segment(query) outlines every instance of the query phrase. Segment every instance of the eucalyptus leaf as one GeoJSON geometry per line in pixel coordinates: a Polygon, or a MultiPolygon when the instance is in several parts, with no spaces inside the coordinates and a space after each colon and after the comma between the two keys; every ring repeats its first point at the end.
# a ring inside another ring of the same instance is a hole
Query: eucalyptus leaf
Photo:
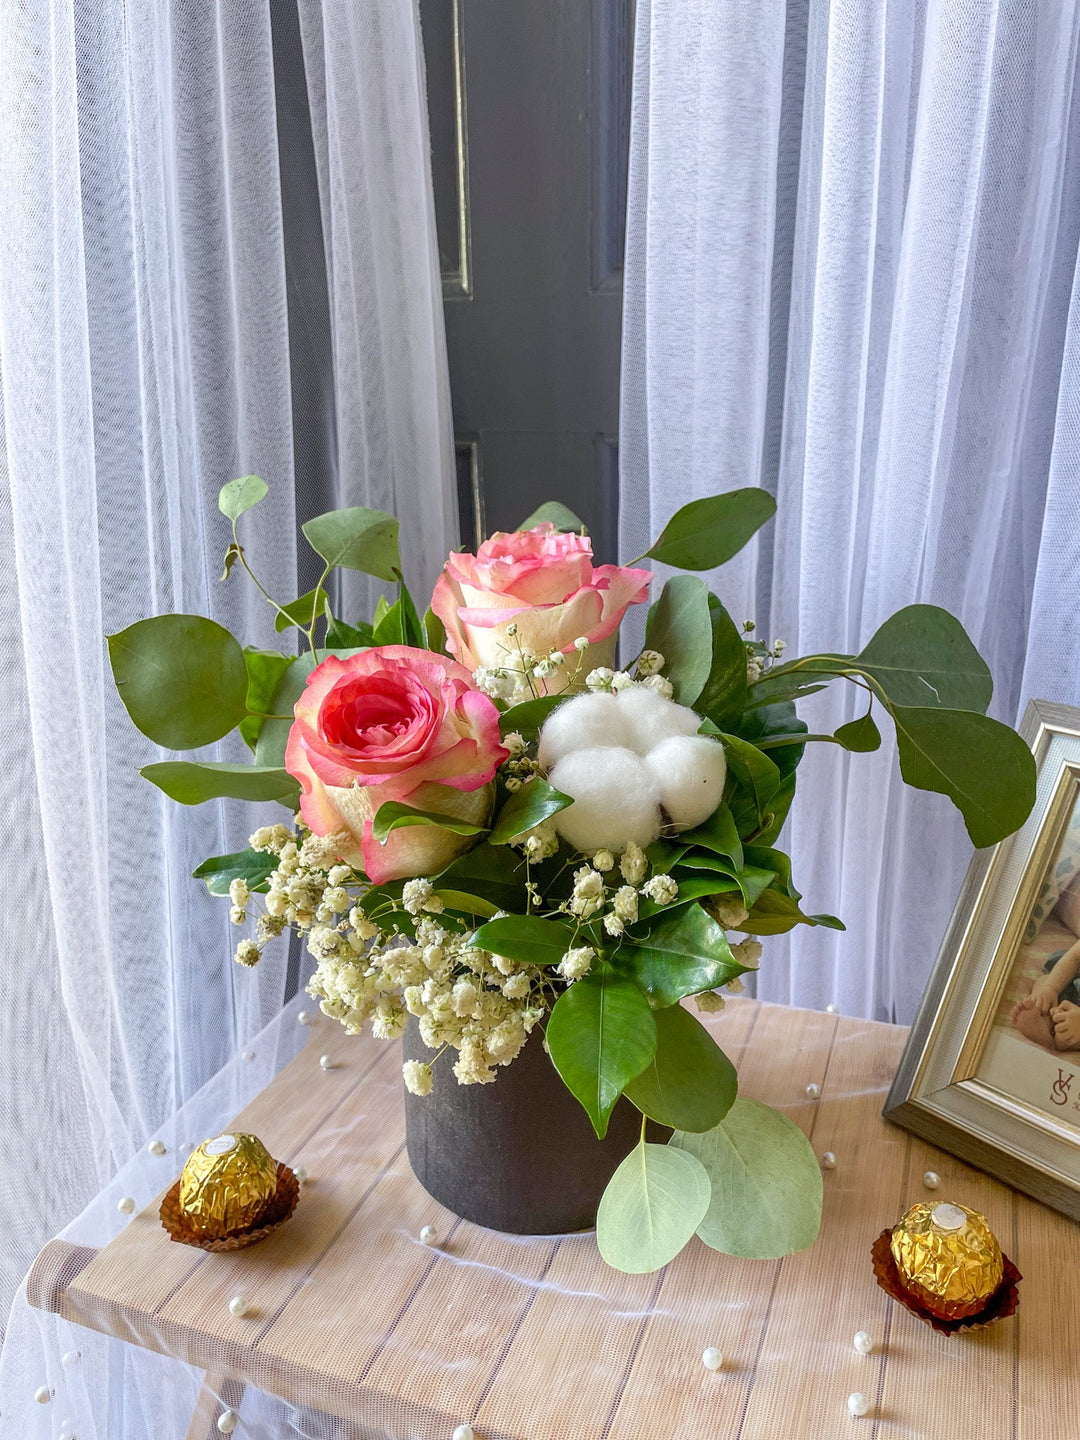
{"type": "Polygon", "coordinates": [[[916,604],[905,607],[885,621],[855,659],[859,670],[877,681],[893,705],[921,707],[934,706],[985,713],[994,692],[991,674],[960,622],[947,611],[934,605],[916,604]]]}
{"type": "Polygon", "coordinates": [[[510,795],[495,819],[489,838],[491,845],[503,845],[572,804],[572,799],[556,789],[545,780],[537,776],[510,795]]]}
{"type": "Polygon", "coordinates": [[[548,501],[543,504],[518,526],[519,531],[530,530],[546,522],[553,524],[556,530],[563,533],[572,532],[587,533],[586,527],[579,517],[565,505],[557,501],[548,501]]]}
{"type": "Polygon", "coordinates": [[[704,1026],[686,1009],[677,1005],[655,1011],[657,1046],[653,1059],[643,1072],[626,1086],[624,1095],[650,1119],[676,1130],[699,1132],[711,1130],[722,1121],[736,1098],[738,1077],[735,1068],[704,1026]]]}
{"type": "Polygon", "coordinates": [[[211,894],[222,896],[228,894],[233,879],[243,879],[251,892],[262,892],[266,890],[269,877],[277,868],[279,858],[276,854],[256,851],[249,848],[243,851],[209,858],[192,872],[193,877],[204,879],[211,894]]]}
{"type": "Polygon", "coordinates": [[[853,752],[874,752],[881,746],[881,735],[871,713],[867,713],[853,721],[840,726],[835,732],[834,738],[847,750],[853,752]]]}
{"type": "Polygon", "coordinates": [[[616,953],[615,962],[620,972],[634,981],[647,996],[654,1008],[667,1008],[685,996],[716,988],[743,973],[747,969],[735,960],[723,930],[699,904],[692,903],[661,914],[645,936],[626,936],[616,953]]]}
{"type": "Polygon", "coordinates": [[[646,633],[646,646],[664,655],[666,663],[664,673],[672,685],[676,702],[688,706],[694,706],[709,677],[712,664],[712,625],[708,590],[702,581],[692,576],[675,576],[668,580],[650,617],[646,633]]]}
{"type": "Polygon", "coordinates": [[[275,620],[275,630],[280,633],[294,625],[306,631],[310,630],[314,620],[324,613],[327,600],[326,592],[321,587],[317,587],[282,607],[275,620]]]}
{"type": "Polygon", "coordinates": [[[233,798],[251,801],[277,801],[295,810],[299,800],[299,786],[296,780],[283,769],[262,767],[256,765],[210,762],[169,761],[148,765],[138,772],[154,784],[172,799],[185,805],[195,805],[216,798],[233,798]]]}
{"type": "Polygon", "coordinates": [[[243,653],[248,677],[248,686],[246,703],[249,713],[240,724],[239,733],[250,749],[255,750],[266,716],[276,713],[271,708],[274,696],[283,677],[292,662],[292,657],[283,655],[276,651],[268,651],[246,646],[243,653]]]}
{"type": "Polygon", "coordinates": [[[597,1212],[597,1244],[605,1263],[625,1273],[637,1274],[653,1272],[675,1258],[693,1236],[708,1210],[711,1194],[710,1180],[702,1164],[687,1152],[664,1145],[641,1143],[624,1159],[608,1183],[597,1212]]]}
{"type": "Polygon", "coordinates": [[[234,522],[244,513],[252,508],[263,499],[268,492],[267,484],[258,476],[252,475],[232,480],[220,488],[218,502],[220,511],[229,519],[234,522]]]}
{"type": "Polygon", "coordinates": [[[575,943],[575,932],[573,927],[559,920],[526,915],[509,915],[491,920],[476,931],[469,943],[472,947],[479,948],[522,963],[540,966],[558,964],[575,943]]]}
{"type": "Polygon", "coordinates": [[[375,814],[372,827],[373,836],[380,844],[384,844],[391,833],[400,828],[424,825],[431,826],[462,836],[470,836],[483,833],[487,827],[444,813],[413,808],[401,802],[384,802],[375,814]]]}
{"type": "Polygon", "coordinates": [[[752,1099],[739,1097],[720,1125],[704,1134],[677,1132],[668,1147],[693,1155],[703,1165],[711,1184],[711,1202],[697,1229],[698,1236],[712,1248],[738,1257],[772,1259],[801,1250],[813,1243],[820,1228],[823,1188],[820,1168],[813,1149],[798,1125],[779,1112],[752,1099]]]}
{"type": "Polygon", "coordinates": [[[598,1137],[604,1138],[612,1109],[626,1085],[649,1064],[657,1045],[656,1025],[649,1004],[637,985],[602,961],[563,992],[552,1009],[546,1029],[546,1039],[551,1058],[562,1079],[586,1111],[598,1137]]]}
{"type": "Polygon", "coordinates": [[[345,649],[355,651],[374,645],[374,634],[371,626],[362,621],[353,626],[333,616],[329,603],[325,603],[324,609],[327,625],[324,644],[327,650],[336,652],[345,649]]]}
{"type": "Polygon", "coordinates": [[[357,570],[388,582],[397,579],[400,572],[399,523],[396,518],[383,512],[362,507],[355,507],[328,512],[302,525],[303,533],[315,551],[331,566],[357,570]]]}
{"type": "Polygon", "coordinates": [[[235,728],[247,713],[248,673],[242,648],[230,632],[203,616],[176,614],[145,619],[107,638],[113,677],[127,712],[138,729],[158,744],[172,750],[194,749],[218,740],[235,728]]]}
{"type": "Polygon", "coordinates": [[[776,512],[776,500],[766,491],[756,486],[706,497],[691,502],[676,512],[646,555],[653,559],[683,570],[708,570],[725,563],[741,550],[759,528],[776,512]]]}

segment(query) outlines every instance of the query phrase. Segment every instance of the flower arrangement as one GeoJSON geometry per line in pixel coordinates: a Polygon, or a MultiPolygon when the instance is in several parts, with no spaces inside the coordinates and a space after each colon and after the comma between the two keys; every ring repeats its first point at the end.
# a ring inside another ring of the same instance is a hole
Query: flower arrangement
{"type": "MultiPolygon", "coordinates": [[[[641,1143],[612,1176],[598,1213],[598,1242],[607,1261],[627,1271],[653,1270],[673,1257],[695,1232],[716,1249],[772,1257],[810,1244],[821,1220],[821,1171],[801,1131],[784,1116],[738,1094],[735,1068],[683,1000],[713,1012],[759,962],[762,939],[804,924],[844,928],[835,917],[805,912],[778,839],[795,793],[797,765],[811,740],[864,752],[880,746],[875,708],[894,722],[902,778],[954,801],[976,846],[992,845],[1023,823],[1034,801],[1034,761],[1016,733],[985,715],[993,682],[959,622],[938,607],[911,605],[886,621],[858,655],[822,654],[787,660],[782,642],[761,643],[692,572],[669,578],[649,608],[645,650],[616,669],[617,632],[628,609],[649,600],[650,570],[594,563],[585,527],[563,505],[548,504],[513,533],[491,536],[474,555],[451,554],[422,619],[401,579],[397,520],[359,507],[321,515],[302,528],[325,567],[316,589],[276,609],[278,631],[303,637],[288,653],[249,648],[204,616],[167,615],[141,621],[108,639],[115,682],[134,724],[170,751],[199,749],[239,728],[254,763],[166,759],[141,773],[181,804],[223,797],[282,803],[290,821],[258,827],[244,852],[210,858],[194,873],[230,902],[232,921],[255,929],[237,945],[236,960],[248,966],[287,928],[301,932],[316,963],[309,990],[347,1030],[397,1038],[413,1016],[431,1060],[405,1062],[404,1084],[419,1097],[444,1084],[490,1085],[538,1030],[557,1072],[602,1138],[620,1096],[642,1112],[641,1143]],[[838,677],[858,686],[867,711],[830,735],[810,735],[794,704],[838,677]],[[335,617],[326,586],[335,568],[357,569],[397,587],[368,622],[335,617]],[[674,1131],[667,1145],[646,1139],[646,1117],[674,1131]]],[[[765,491],[751,488],[696,501],[679,511],[644,557],[686,572],[712,569],[733,556],[775,510],[765,491]]],[[[267,493],[262,480],[246,476],[223,487],[219,506],[233,527],[223,579],[239,567],[255,581],[236,523],[267,493]]]]}

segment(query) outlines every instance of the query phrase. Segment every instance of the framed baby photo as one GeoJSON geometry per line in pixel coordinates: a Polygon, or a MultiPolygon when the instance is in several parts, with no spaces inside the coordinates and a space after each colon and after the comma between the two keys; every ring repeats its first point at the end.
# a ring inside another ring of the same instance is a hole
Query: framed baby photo
{"type": "Polygon", "coordinates": [[[884,1111],[885,1117],[1074,1218],[1080,1219],[1080,710],[1034,700],[1029,706],[1020,732],[1032,747],[1038,770],[1036,805],[1022,829],[972,861],[884,1111]]]}

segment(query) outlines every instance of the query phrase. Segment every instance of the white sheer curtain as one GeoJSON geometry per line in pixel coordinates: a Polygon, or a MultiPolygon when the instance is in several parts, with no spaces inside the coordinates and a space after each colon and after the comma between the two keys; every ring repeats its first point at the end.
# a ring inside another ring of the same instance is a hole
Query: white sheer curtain
{"type": "MultiPolygon", "coordinates": [[[[283,209],[296,202],[278,152],[281,87],[271,9],[263,3],[50,0],[35,6],[0,0],[0,480],[0,532],[11,560],[0,572],[0,694],[7,738],[0,798],[7,821],[8,877],[0,970],[1,1302],[3,1309],[34,1255],[141,1144],[280,1009],[288,956],[269,952],[254,974],[232,965],[236,931],[190,872],[203,857],[242,847],[258,812],[230,801],[181,810],[136,774],[160,754],[131,727],[112,686],[103,637],[146,615],[175,610],[209,613],[250,644],[278,645],[270,612],[239,573],[219,583],[228,530],[215,501],[224,480],[255,471],[269,482],[270,497],[243,521],[251,564],[277,598],[293,598],[298,583],[294,467],[312,470],[295,438],[290,343],[313,343],[298,276],[319,277],[330,317],[329,389],[297,423],[329,459],[306,508],[365,503],[399,510],[411,573],[423,596],[453,538],[452,462],[419,35],[414,6],[390,0],[303,0],[307,93],[295,110],[310,115],[322,218],[306,254],[287,253],[283,209]]],[[[173,1433],[132,1419],[115,1409],[93,1421],[102,1437],[173,1433]]],[[[18,1302],[5,1366],[23,1374],[33,1325],[18,1302]]],[[[52,1435],[59,1416],[32,1409],[18,1433],[52,1435]]],[[[287,4],[274,5],[275,27],[289,20],[287,4]]]]}
{"type": "MultiPolygon", "coordinates": [[[[1074,594],[1080,566],[1080,486],[1078,482],[1080,146],[1076,0],[917,0],[898,6],[859,0],[788,0],[747,7],[736,0],[638,0],[627,249],[621,446],[623,547],[636,555],[680,503],[733,486],[762,484],[778,495],[779,513],[768,535],[713,579],[730,609],[800,651],[857,649],[891,611],[916,600],[944,605],[959,615],[994,671],[996,716],[1015,721],[1030,696],[1080,704],[1080,635],[1074,594]]],[[[959,819],[943,799],[904,791],[890,753],[847,758],[831,747],[808,753],[786,841],[808,902],[845,918],[847,934],[807,930],[768,944],[757,986],[762,997],[910,1021],[971,852],[959,819]]],[[[817,697],[802,707],[814,730],[851,715],[849,698],[817,697]]]]}

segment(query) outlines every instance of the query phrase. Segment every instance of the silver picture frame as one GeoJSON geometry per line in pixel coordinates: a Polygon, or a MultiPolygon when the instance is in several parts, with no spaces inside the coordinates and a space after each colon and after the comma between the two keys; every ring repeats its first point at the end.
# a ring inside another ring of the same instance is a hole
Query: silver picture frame
{"type": "Polygon", "coordinates": [[[1080,709],[1032,700],[1019,731],[1031,747],[1037,764],[1037,797],[1031,815],[1019,831],[972,860],[883,1112],[885,1118],[1075,1219],[1080,1219],[1080,1051],[1043,1051],[1009,1033],[1001,1018],[1008,986],[1014,982],[1039,901],[1080,811],[1080,709]]]}

